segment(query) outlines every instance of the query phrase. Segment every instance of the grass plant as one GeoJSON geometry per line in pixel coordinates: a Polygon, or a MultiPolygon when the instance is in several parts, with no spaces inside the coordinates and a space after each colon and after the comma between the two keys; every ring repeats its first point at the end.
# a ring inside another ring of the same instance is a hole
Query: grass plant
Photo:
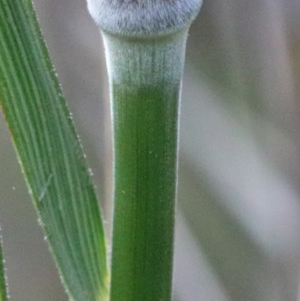
{"type": "Polygon", "coordinates": [[[148,1],[89,0],[88,5],[91,14],[101,29],[105,47],[111,95],[111,105],[113,125],[114,209],[111,271],[109,273],[104,231],[89,168],[61,89],[54,71],[30,0],[0,0],[0,102],[31,195],[39,216],[64,285],[71,301],[169,301],[172,297],[172,270],[174,219],[176,192],[178,133],[178,116],[181,81],[183,71],[185,47],[188,29],[199,10],[201,4],[200,0],[148,1]]]}

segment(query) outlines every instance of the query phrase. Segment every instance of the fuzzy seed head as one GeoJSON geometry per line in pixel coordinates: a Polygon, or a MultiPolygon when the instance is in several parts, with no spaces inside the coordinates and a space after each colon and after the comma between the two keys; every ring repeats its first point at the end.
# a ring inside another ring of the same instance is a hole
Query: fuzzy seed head
{"type": "Polygon", "coordinates": [[[200,9],[203,0],[87,0],[89,11],[95,21],[102,30],[108,33],[128,37],[142,37],[161,36],[178,31],[189,26],[196,16],[200,9]]]}

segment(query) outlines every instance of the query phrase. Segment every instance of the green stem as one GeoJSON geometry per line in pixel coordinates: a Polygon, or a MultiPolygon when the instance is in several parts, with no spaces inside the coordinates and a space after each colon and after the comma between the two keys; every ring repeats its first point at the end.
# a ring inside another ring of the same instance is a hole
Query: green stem
{"type": "Polygon", "coordinates": [[[114,216],[111,291],[111,301],[133,301],[137,300],[150,301],[157,300],[166,301],[171,299],[172,262],[173,248],[174,208],[176,184],[177,162],[178,111],[180,87],[186,36],[186,30],[179,33],[156,39],[139,40],[135,39],[122,39],[104,35],[104,39],[108,56],[108,66],[111,83],[114,142],[114,216]]]}
{"type": "Polygon", "coordinates": [[[112,260],[110,301],[171,301],[174,222],[174,215],[177,173],[178,114],[181,80],[183,71],[185,47],[188,28],[198,12],[201,5],[201,0],[174,0],[170,1],[156,0],[88,0],[88,8],[95,21],[102,30],[110,84],[113,130],[114,162],[114,210],[112,260]]]}

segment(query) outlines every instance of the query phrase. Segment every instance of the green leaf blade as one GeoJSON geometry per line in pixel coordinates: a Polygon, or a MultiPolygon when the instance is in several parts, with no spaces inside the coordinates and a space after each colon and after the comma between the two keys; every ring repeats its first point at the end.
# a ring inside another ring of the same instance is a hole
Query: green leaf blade
{"type": "Polygon", "coordinates": [[[0,238],[0,301],[7,301],[8,299],[7,288],[5,274],[4,260],[3,256],[2,241],[1,236],[0,238]]]}
{"type": "Polygon", "coordinates": [[[38,26],[31,2],[27,0],[19,1],[0,0],[0,101],[28,186],[47,236],[51,249],[69,295],[74,300],[79,301],[84,300],[99,301],[105,300],[107,295],[108,276],[106,258],[106,250],[104,232],[94,188],[81,146],[75,130],[54,71],[49,58],[48,53],[38,26]]]}

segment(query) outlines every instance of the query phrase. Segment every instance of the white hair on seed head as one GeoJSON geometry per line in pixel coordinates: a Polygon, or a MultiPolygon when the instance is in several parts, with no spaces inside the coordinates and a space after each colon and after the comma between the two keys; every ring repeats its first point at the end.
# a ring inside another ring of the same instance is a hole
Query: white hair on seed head
{"type": "Polygon", "coordinates": [[[123,36],[134,37],[145,37],[163,35],[181,30],[189,25],[195,18],[202,4],[202,0],[87,0],[89,11],[95,21],[101,29],[109,33],[123,36]]]}

